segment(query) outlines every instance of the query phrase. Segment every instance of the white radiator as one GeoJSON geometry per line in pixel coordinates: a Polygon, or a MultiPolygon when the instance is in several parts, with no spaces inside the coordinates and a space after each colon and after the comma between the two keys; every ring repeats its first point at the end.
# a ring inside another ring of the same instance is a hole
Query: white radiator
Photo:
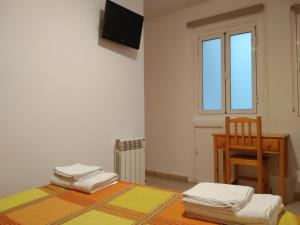
{"type": "Polygon", "coordinates": [[[132,183],[143,184],[145,183],[145,139],[136,139],[132,140],[116,140],[115,147],[115,172],[119,174],[120,180],[132,183]]]}

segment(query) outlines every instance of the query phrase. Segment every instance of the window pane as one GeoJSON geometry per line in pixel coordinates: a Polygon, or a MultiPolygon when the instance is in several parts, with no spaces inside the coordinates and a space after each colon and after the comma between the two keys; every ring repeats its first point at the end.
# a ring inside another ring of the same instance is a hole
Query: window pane
{"type": "Polygon", "coordinates": [[[203,110],[222,110],[221,83],[221,39],[214,39],[212,40],[202,41],[202,96],[203,110]]]}
{"type": "Polygon", "coordinates": [[[231,105],[231,109],[236,110],[251,109],[253,108],[252,99],[252,39],[251,32],[246,33],[235,35],[230,36],[230,67],[231,69],[230,74],[230,78],[231,105]]]}

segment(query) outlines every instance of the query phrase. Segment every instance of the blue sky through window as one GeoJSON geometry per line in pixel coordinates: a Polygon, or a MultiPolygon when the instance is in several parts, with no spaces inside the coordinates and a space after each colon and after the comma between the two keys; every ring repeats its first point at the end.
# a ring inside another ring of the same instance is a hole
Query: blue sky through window
{"type": "Polygon", "coordinates": [[[214,39],[212,40],[202,41],[202,92],[203,110],[207,111],[212,110],[222,110],[221,83],[221,39],[214,39]]]}
{"type": "Polygon", "coordinates": [[[231,102],[231,106],[230,106],[232,110],[238,110],[251,109],[253,108],[252,99],[252,41],[251,32],[247,33],[239,34],[230,36],[230,66],[231,70],[230,73],[231,77],[230,81],[231,102]]]}

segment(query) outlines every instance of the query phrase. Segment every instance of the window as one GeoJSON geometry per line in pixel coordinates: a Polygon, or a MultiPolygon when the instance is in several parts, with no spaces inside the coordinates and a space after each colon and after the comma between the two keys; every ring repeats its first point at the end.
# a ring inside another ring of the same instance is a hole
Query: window
{"type": "Polygon", "coordinates": [[[199,107],[200,113],[256,113],[256,53],[255,48],[256,38],[255,26],[254,28],[223,32],[222,33],[198,38],[197,49],[199,93],[199,107]]]}

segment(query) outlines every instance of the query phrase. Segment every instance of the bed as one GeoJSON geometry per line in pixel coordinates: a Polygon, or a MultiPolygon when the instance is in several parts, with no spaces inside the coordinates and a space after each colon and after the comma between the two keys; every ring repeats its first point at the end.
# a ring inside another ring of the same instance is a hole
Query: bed
{"type": "MultiPolygon", "coordinates": [[[[22,192],[0,199],[0,225],[56,225],[60,224],[71,225],[127,225],[136,224],[159,225],[217,225],[213,223],[187,218],[185,215],[183,206],[181,203],[181,195],[175,192],[151,187],[120,182],[112,186],[108,187],[93,194],[86,194],[66,189],[53,185],[49,185],[32,189],[22,192]]],[[[297,223],[291,213],[285,212],[280,222],[280,225],[293,225],[297,223]]]]}

